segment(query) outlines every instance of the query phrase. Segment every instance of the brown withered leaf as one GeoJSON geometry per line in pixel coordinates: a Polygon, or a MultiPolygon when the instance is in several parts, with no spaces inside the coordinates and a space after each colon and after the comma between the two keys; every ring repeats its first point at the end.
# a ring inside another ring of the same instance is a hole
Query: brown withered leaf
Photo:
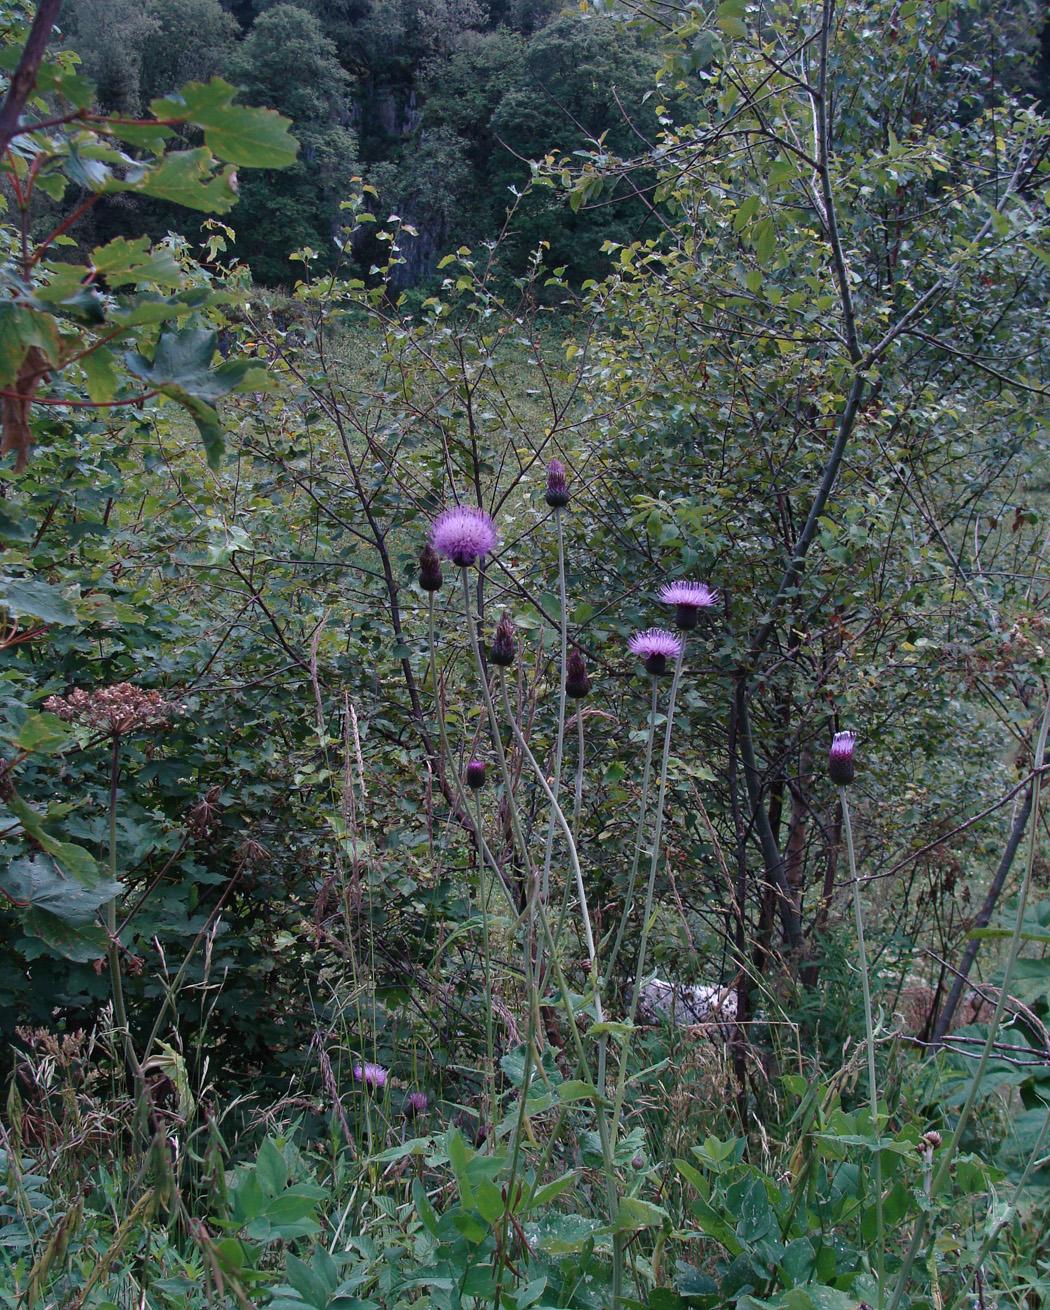
{"type": "Polygon", "coordinates": [[[44,352],[36,345],[29,347],[22,362],[13,390],[17,395],[8,394],[3,397],[0,413],[3,435],[0,445],[0,453],[16,452],[15,473],[24,471],[32,442],[29,415],[33,399],[42,382],[48,376],[49,362],[44,352]]]}

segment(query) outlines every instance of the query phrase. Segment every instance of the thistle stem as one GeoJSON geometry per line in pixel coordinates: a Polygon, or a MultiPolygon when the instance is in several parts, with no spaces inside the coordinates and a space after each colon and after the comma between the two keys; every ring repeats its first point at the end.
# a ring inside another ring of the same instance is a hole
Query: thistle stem
{"type": "MultiPolygon", "coordinates": [[[[626,1016],[627,1030],[624,1035],[611,1120],[611,1130],[614,1141],[618,1132],[624,1099],[633,1025],[637,1009],[651,923],[656,877],[658,867],[675,706],[684,659],[686,642],[683,634],[682,644],[677,657],[669,695],[661,760],[649,873],[634,980],[629,1009],[626,1016]]],[[[613,1270],[622,1269],[625,1250],[625,1234],[615,1233],[613,1239],[613,1270]]],[[[614,1295],[614,1308],[618,1302],[614,1295]]]]}
{"type": "MultiPolygon", "coordinates": [[[[485,994],[486,1081],[487,1123],[495,1123],[495,1101],[494,1038],[492,1006],[490,1002],[493,993],[492,988],[489,920],[491,884],[487,876],[486,861],[482,858],[479,862],[479,900],[481,908],[483,963],[485,994]]],[[[483,832],[483,823],[480,790],[475,795],[475,818],[476,830],[479,835],[483,832]]]]}
{"type": "MultiPolygon", "coordinates": [[[[874,1027],[869,974],[865,941],[860,880],[858,876],[849,807],[846,786],[839,786],[839,793],[844,835],[853,890],[853,901],[865,1021],[869,1092],[872,1133],[876,1140],[880,1136],[874,1027]]],[[[885,1237],[882,1186],[882,1165],[880,1152],[876,1149],[874,1156],[873,1176],[876,1212],[876,1257],[878,1300],[879,1307],[883,1306],[885,1269],[885,1237]]]]}
{"type": "MultiPolygon", "coordinates": [[[[560,509],[556,509],[554,515],[557,526],[560,621],[560,681],[553,781],[554,805],[559,802],[563,759],[566,701],[566,685],[568,648],[567,635],[567,601],[564,548],[563,516],[560,509]]],[[[545,905],[549,902],[550,877],[556,826],[556,819],[552,809],[548,828],[540,888],[540,895],[545,905]]]]}
{"type": "Polygon", "coordinates": [[[659,689],[657,679],[652,680],[652,691],[643,769],[642,788],[632,861],[622,914],[613,948],[606,967],[606,975],[611,977],[623,942],[627,924],[631,914],[640,866],[648,808],[659,689]]]}
{"type": "MultiPolygon", "coordinates": [[[[107,950],[115,1031],[122,1048],[127,1080],[136,1102],[136,1121],[142,1130],[146,1127],[141,1117],[145,1109],[145,1087],[142,1070],[135,1053],[129,1028],[121,970],[121,950],[116,921],[117,900],[114,898],[105,904],[104,911],[108,939],[107,950]]],[[[111,882],[117,882],[117,813],[121,736],[115,732],[111,739],[110,774],[108,817],[108,869],[111,882]]]]}

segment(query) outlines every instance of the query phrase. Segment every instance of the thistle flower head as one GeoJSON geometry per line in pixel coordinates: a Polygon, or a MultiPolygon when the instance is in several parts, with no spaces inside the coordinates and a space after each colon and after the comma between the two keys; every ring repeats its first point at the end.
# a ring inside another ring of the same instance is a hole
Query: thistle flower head
{"type": "Polygon", "coordinates": [[[355,1080],[363,1085],[366,1090],[373,1091],[381,1089],[387,1084],[388,1072],[386,1068],[376,1063],[367,1062],[355,1064],[353,1068],[353,1076],[355,1080]]]}
{"type": "Polygon", "coordinates": [[[659,599],[662,603],[676,606],[676,623],[679,628],[685,630],[696,626],[700,610],[713,607],[718,601],[719,597],[717,592],[704,582],[679,580],[664,585],[659,594],[659,599]]]}
{"type": "Polygon", "coordinates": [[[566,669],[565,687],[567,695],[575,699],[581,699],[587,696],[591,688],[591,684],[582,652],[574,647],[568,654],[566,669]]]}
{"type": "Polygon", "coordinates": [[[147,691],[125,682],[89,691],[77,688],[66,696],[50,696],[42,703],[45,709],[67,722],[75,722],[114,737],[122,736],[139,729],[163,726],[181,709],[179,705],[166,701],[160,691],[147,691]]]}
{"type": "Polygon", "coordinates": [[[489,652],[490,658],[494,664],[503,667],[510,667],[514,662],[516,656],[517,646],[514,626],[508,613],[504,611],[498,622],[489,652]]]}
{"type": "Polygon", "coordinates": [[[668,659],[677,659],[683,648],[682,639],[674,633],[664,629],[650,628],[634,634],[628,642],[628,650],[642,660],[647,672],[655,677],[663,674],[666,670],[668,659]]]}
{"type": "Polygon", "coordinates": [[[494,550],[498,542],[498,534],[491,516],[481,509],[473,506],[455,506],[444,511],[436,517],[431,527],[430,544],[437,554],[446,558],[459,567],[469,567],[494,550]]]}
{"type": "Polygon", "coordinates": [[[829,753],[829,776],[836,785],[847,785],[853,781],[855,774],[854,752],[856,740],[856,733],[852,731],[842,731],[834,734],[829,753]]]}
{"type": "Polygon", "coordinates": [[[486,762],[473,757],[466,766],[466,780],[469,787],[473,790],[479,790],[484,786],[486,778],[486,762]]]}
{"type": "Polygon", "coordinates": [[[425,1113],[429,1107],[429,1100],[427,1092],[416,1090],[408,1093],[404,1101],[403,1112],[406,1118],[414,1118],[425,1113]]]}
{"type": "Polygon", "coordinates": [[[435,592],[441,588],[443,577],[439,558],[431,543],[426,543],[419,554],[419,570],[418,574],[419,584],[422,589],[429,592],[435,592]]]}
{"type": "Polygon", "coordinates": [[[547,504],[553,508],[562,508],[569,504],[570,497],[565,466],[557,459],[551,459],[547,467],[547,476],[545,497],[547,504]]]}

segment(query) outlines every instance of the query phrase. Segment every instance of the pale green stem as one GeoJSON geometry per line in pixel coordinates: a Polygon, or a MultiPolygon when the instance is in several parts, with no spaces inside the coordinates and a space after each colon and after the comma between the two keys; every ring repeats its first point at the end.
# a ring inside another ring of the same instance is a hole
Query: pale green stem
{"type": "MultiPolygon", "coordinates": [[[[1039,804],[1042,772],[1036,772],[1032,781],[1032,800],[1028,857],[1019,894],[1003,979],[995,1009],[968,1094],[951,1139],[943,1150],[932,1182],[931,1193],[935,1197],[946,1178],[977,1099],[982,1081],[1000,1026],[1015,966],[1019,955],[1028,896],[1030,891],[1039,829],[1039,804]]],[[[906,1293],[911,1270],[925,1235],[928,1213],[924,1211],[918,1217],[909,1248],[905,1256],[888,1310],[897,1310],[906,1293]]],[[[1048,701],[1042,716],[1034,759],[1039,762],[1044,759],[1050,722],[1050,701],[1048,701]]]]}
{"type": "MultiPolygon", "coordinates": [[[[116,922],[117,902],[115,898],[106,903],[104,911],[108,940],[107,953],[111,985],[114,1025],[123,1052],[126,1074],[130,1085],[128,1090],[134,1094],[136,1102],[136,1122],[140,1131],[145,1131],[145,1089],[142,1071],[134,1050],[128,1022],[122,978],[120,948],[116,922]]],[[[108,820],[108,868],[110,881],[117,882],[117,809],[121,737],[114,733],[111,743],[109,803],[108,820]]]]}
{"type": "MultiPolygon", "coordinates": [[[[686,641],[683,633],[681,647],[676,662],[669,696],[660,769],[649,873],[632,994],[626,1021],[628,1026],[623,1040],[611,1121],[611,1130],[614,1141],[618,1134],[624,1099],[633,1025],[637,1009],[652,917],[656,876],[658,868],[676,697],[684,660],[686,641]]],[[[613,1238],[614,1252],[614,1270],[622,1268],[625,1249],[625,1239],[623,1233],[616,1233],[613,1238]]],[[[614,1307],[618,1304],[614,1296],[614,1307]]]]}
{"type": "MultiPolygon", "coordinates": [[[[517,812],[510,773],[481,653],[466,570],[462,570],[462,583],[465,614],[469,639],[482,689],[491,735],[507,797],[512,833],[521,853],[530,888],[530,897],[535,898],[532,869],[517,812]]],[[[530,762],[565,835],[582,900],[581,905],[592,968],[592,980],[597,980],[592,934],[575,843],[570,829],[521,733],[511,709],[505,681],[501,671],[500,682],[503,701],[508,721],[525,758],[530,762]]],[[[618,1204],[613,1147],[604,1109],[599,1100],[595,1107],[597,1124],[604,1160],[610,1223],[614,1220],[618,1204]]],[[[552,962],[585,1079],[589,1076],[586,1056],[572,1007],[567,983],[558,961],[552,955],[552,962]]],[[[528,975],[530,1010],[536,1010],[530,1021],[538,1032],[538,997],[532,976],[528,975]]],[[[537,916],[549,948],[553,944],[544,904],[538,902],[537,916]]],[[[618,1300],[622,1281],[613,1265],[614,1300],[618,1300]]],[[[600,1022],[602,1017],[600,992],[595,984],[595,1013],[600,1022]]]]}
{"type": "MultiPolygon", "coordinates": [[[[648,808],[659,689],[658,679],[652,678],[652,691],[644,760],[641,798],[632,861],[624,903],[613,948],[605,968],[605,976],[611,979],[622,946],[627,926],[632,914],[648,813],[648,808]]],[[[605,1082],[607,1054],[607,1039],[604,1035],[599,1043],[599,1086],[604,1088],[605,1082]]]]}
{"type": "MultiPolygon", "coordinates": [[[[557,524],[560,619],[560,682],[553,781],[554,804],[559,803],[563,758],[566,703],[567,645],[567,600],[562,512],[556,508],[554,516],[557,524]]],[[[552,811],[548,828],[541,879],[540,895],[545,905],[549,902],[550,877],[556,826],[556,820],[552,811]]]]}
{"type": "Polygon", "coordinates": [[[595,1016],[598,1022],[604,1022],[595,946],[585,885],[572,830],[541,769],[526,741],[512,713],[506,691],[505,681],[501,679],[505,711],[519,748],[532,769],[550,805],[567,844],[575,880],[594,997],[595,1016]]]}
{"type": "MultiPolygon", "coordinates": [[[[495,1121],[495,1082],[494,1053],[495,1049],[491,1002],[492,988],[489,927],[490,891],[491,884],[488,877],[484,859],[479,862],[479,902],[481,907],[483,964],[485,991],[486,1082],[487,1122],[491,1127],[495,1121]]],[[[475,822],[479,840],[483,830],[483,824],[480,789],[475,794],[475,822]]]]}
{"type": "MultiPolygon", "coordinates": [[[[861,889],[856,863],[851,822],[846,786],[839,786],[839,792],[844,834],[853,890],[853,900],[865,1021],[869,1092],[872,1133],[876,1140],[880,1137],[874,1027],[869,974],[865,943],[861,889]]],[[[876,1149],[873,1170],[876,1212],[876,1257],[878,1304],[882,1307],[884,1296],[885,1258],[885,1238],[882,1187],[881,1153],[876,1149]]]]}
{"type": "Polygon", "coordinates": [[[651,702],[644,759],[641,796],[634,846],[634,850],[622,914],[615,941],[606,969],[606,975],[611,977],[621,948],[628,921],[632,911],[643,846],[648,809],[659,688],[657,679],[653,678],[651,702]]]}

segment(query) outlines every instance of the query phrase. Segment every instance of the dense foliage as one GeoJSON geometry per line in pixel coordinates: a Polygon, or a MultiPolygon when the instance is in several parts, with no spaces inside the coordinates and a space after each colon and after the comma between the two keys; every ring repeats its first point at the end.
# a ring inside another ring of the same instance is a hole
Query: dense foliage
{"type": "Polygon", "coordinates": [[[811,1310],[1040,1303],[1045,1299],[1050,901],[1039,791],[1048,740],[1045,367],[1049,122],[1024,91],[1037,81],[1036,7],[960,3],[597,5],[577,14],[529,3],[216,4],[209,0],[100,0],[70,9],[71,40],[34,47],[30,9],[4,5],[4,155],[0,705],[2,761],[0,1008],[11,1082],[0,1152],[0,1300],[18,1304],[292,1307],[778,1307],[811,1310]],[[633,632],[680,625],[664,642],[667,676],[649,676],[627,646],[633,632]],[[855,782],[838,789],[826,766],[833,733],[857,730],[855,782]],[[659,601],[670,580],[705,581],[695,615],[659,601]],[[477,514],[434,533],[438,512],[458,504],[477,514]],[[431,294],[399,292],[432,267],[431,294]]]}

